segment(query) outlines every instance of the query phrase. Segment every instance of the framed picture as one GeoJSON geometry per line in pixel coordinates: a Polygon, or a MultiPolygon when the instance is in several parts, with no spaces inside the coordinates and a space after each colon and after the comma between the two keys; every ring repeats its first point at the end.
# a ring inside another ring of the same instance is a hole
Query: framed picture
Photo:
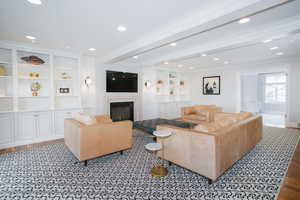
{"type": "Polygon", "coordinates": [[[203,77],[203,95],[220,95],[220,76],[211,76],[209,77],[203,77]]]}

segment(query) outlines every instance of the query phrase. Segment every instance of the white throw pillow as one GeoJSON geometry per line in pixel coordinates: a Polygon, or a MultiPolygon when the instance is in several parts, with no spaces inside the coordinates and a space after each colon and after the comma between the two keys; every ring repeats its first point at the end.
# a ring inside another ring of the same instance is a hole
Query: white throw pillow
{"type": "Polygon", "coordinates": [[[96,119],[95,118],[95,117],[87,115],[83,113],[76,113],[74,118],[78,121],[86,125],[92,125],[97,123],[96,119]]]}

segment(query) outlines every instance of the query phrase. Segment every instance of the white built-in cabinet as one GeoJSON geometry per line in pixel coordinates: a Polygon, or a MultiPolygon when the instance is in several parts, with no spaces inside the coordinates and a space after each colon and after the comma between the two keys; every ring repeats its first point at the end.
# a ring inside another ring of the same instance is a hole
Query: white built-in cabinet
{"type": "Polygon", "coordinates": [[[72,117],[76,113],[82,111],[80,91],[80,80],[79,76],[80,60],[79,56],[70,55],[43,50],[27,49],[23,47],[9,46],[0,46],[0,135],[0,149],[21,145],[61,138],[64,138],[64,119],[72,117]],[[35,56],[43,60],[43,64],[35,65],[23,59],[31,56],[35,56]],[[32,84],[37,82],[40,88],[36,96],[31,89],[32,84]]]}

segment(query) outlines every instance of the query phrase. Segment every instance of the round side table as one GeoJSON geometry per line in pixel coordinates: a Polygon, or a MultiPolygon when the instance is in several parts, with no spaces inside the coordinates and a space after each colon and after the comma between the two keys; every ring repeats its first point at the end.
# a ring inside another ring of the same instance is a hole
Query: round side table
{"type": "MultiPolygon", "coordinates": [[[[151,151],[149,147],[156,146],[153,144],[156,144],[158,148],[159,145],[160,147],[160,149],[157,148],[155,151],[152,150],[152,152],[158,152],[156,151],[162,150],[162,163],[158,165],[151,169],[151,175],[157,177],[163,177],[168,175],[168,170],[164,165],[164,139],[172,135],[173,134],[169,131],[163,130],[157,130],[159,131],[154,131],[153,134],[155,136],[158,138],[161,138],[162,143],[153,143],[148,144],[148,150],[151,151]]],[[[147,146],[146,144],[146,148],[147,150],[147,146]]]]}

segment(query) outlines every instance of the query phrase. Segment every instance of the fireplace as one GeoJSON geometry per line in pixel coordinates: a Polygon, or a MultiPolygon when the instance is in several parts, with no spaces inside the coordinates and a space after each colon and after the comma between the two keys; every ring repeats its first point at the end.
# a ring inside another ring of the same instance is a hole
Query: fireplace
{"type": "Polygon", "coordinates": [[[114,121],[118,121],[129,120],[134,121],[134,102],[111,102],[110,105],[110,115],[112,120],[114,121]]]}

